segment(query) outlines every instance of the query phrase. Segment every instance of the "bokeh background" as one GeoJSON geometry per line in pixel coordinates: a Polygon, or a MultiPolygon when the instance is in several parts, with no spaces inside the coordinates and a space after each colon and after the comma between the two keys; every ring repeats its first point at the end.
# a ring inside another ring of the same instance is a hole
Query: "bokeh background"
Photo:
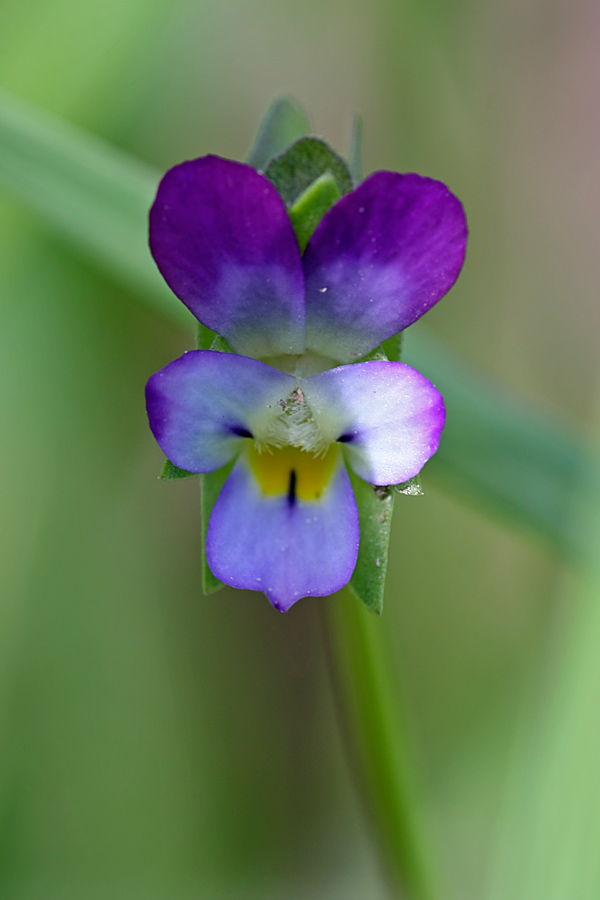
{"type": "MultiPolygon", "coordinates": [[[[147,377],[193,344],[193,333],[172,326],[73,250],[0,188],[1,603],[0,610],[0,893],[8,900],[174,900],[237,898],[384,898],[385,891],[372,838],[347,770],[326,671],[317,600],[305,600],[281,618],[260,594],[201,595],[197,483],[159,483],[161,457],[144,420],[143,389],[147,377]]],[[[593,443],[597,426],[600,139],[597,88],[600,77],[600,5],[590,0],[308,0],[18,0],[0,0],[0,87],[104,138],[161,169],[206,152],[244,159],[261,116],[275,95],[289,91],[306,107],[316,132],[345,154],[355,111],[365,116],[364,170],[417,171],[446,182],[466,206],[471,232],[467,265],[455,289],[414,328],[432,334],[483,373],[508,385],[531,410],[554,416],[593,443]]],[[[443,900],[598,897],[597,863],[584,853],[585,887],[570,893],[574,856],[541,888],[563,840],[560,793],[537,810],[532,784],[540,763],[531,716],[563,690],[564,643],[576,611],[599,595],[557,553],[446,486],[433,460],[423,474],[424,497],[397,499],[384,620],[393,646],[394,675],[411,730],[422,814],[443,900]]],[[[599,684],[589,672],[577,722],[586,770],[565,762],[554,733],[571,743],[559,700],[547,746],[559,747],[544,772],[562,764],[564,797],[594,798],[599,684]]],[[[577,806],[566,843],[581,846],[580,829],[598,837],[593,809],[579,822],[577,806]]]]}

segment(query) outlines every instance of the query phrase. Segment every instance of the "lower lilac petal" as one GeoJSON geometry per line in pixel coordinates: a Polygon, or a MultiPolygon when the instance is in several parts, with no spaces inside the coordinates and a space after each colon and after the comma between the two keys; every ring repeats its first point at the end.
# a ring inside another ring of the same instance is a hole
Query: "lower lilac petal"
{"type": "Polygon", "coordinates": [[[150,248],[161,273],[173,291],[202,323],[227,339],[235,352],[256,358],[282,354],[298,354],[304,351],[304,302],[303,277],[299,248],[285,205],[273,185],[263,176],[249,166],[214,156],[208,156],[175,166],[163,178],[150,214],[150,248]]]}
{"type": "Polygon", "coordinates": [[[401,483],[416,475],[438,447],[445,420],[445,410],[442,397],[438,390],[417,371],[402,363],[373,361],[333,369],[307,379],[303,384],[304,395],[326,440],[342,441],[348,463],[358,476],[369,483],[380,485],[401,483]]]}
{"type": "Polygon", "coordinates": [[[414,322],[443,297],[454,284],[464,261],[467,233],[465,216],[460,202],[442,183],[413,174],[377,172],[341,200],[324,216],[311,239],[303,257],[306,285],[306,306],[307,348],[345,362],[354,362],[414,322]]]}
{"type": "Polygon", "coordinates": [[[206,547],[208,564],[216,578],[234,588],[263,591],[276,609],[284,613],[298,600],[307,596],[327,596],[342,588],[350,579],[356,563],[359,539],[357,507],[347,471],[340,460],[326,488],[318,500],[291,502],[287,495],[265,496],[253,475],[246,459],[243,455],[235,465],[217,501],[210,520],[206,547]]]}
{"type": "Polygon", "coordinates": [[[230,354],[207,351],[191,351],[168,365],[149,379],[146,388],[146,402],[150,427],[157,442],[169,460],[179,468],[192,472],[205,473],[215,471],[228,463],[240,449],[240,439],[252,437],[256,425],[280,413],[279,401],[288,396],[295,383],[293,378],[255,360],[230,354]]]}

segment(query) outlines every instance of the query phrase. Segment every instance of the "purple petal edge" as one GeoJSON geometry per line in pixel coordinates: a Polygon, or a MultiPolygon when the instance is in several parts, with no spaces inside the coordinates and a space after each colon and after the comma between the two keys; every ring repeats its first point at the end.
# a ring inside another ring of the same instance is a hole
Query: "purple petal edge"
{"type": "Polygon", "coordinates": [[[467,238],[466,218],[460,201],[440,182],[413,174],[378,172],[371,176],[351,193],[342,198],[324,217],[310,240],[303,259],[306,287],[307,348],[345,362],[356,361],[387,339],[415,322],[447,293],[455,282],[463,265],[467,238]]]}
{"type": "Polygon", "coordinates": [[[224,337],[237,353],[255,358],[286,353],[302,353],[304,349],[304,288],[299,248],[283,201],[268,180],[249,166],[214,156],[206,156],[174,167],[163,177],[150,213],[150,249],[161,273],[173,291],[202,323],[224,337]]]}
{"type": "Polygon", "coordinates": [[[269,414],[271,409],[278,409],[278,401],[288,396],[295,383],[293,378],[253,359],[209,351],[190,351],[149,378],[146,388],[147,411],[150,427],[157,442],[169,460],[181,469],[196,473],[205,473],[217,470],[228,463],[240,449],[240,442],[245,432],[251,435],[257,418],[269,414]]]}
{"type": "Polygon", "coordinates": [[[344,439],[344,450],[348,464],[360,478],[372,484],[397,484],[414,477],[437,450],[445,421],[445,406],[440,392],[416,370],[402,363],[371,361],[329,370],[305,380],[303,389],[317,422],[329,440],[344,439]]]}

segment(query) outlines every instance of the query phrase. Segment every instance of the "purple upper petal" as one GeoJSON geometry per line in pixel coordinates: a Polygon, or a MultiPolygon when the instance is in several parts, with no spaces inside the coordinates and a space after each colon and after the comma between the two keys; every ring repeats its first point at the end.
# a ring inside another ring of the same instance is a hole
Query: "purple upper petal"
{"type": "Polygon", "coordinates": [[[303,381],[304,395],[325,438],[330,441],[343,440],[349,466],[365,481],[378,485],[401,483],[416,475],[427,461],[437,450],[445,419],[445,410],[442,397],[435,387],[414,369],[402,363],[372,361],[360,364],[338,367],[303,381]]]}
{"type": "Polygon", "coordinates": [[[147,409],[150,427],[159,445],[169,460],[178,467],[187,471],[205,473],[217,470],[228,463],[238,451],[241,437],[252,437],[256,426],[281,412],[278,402],[288,396],[296,383],[293,378],[255,360],[230,354],[205,351],[191,351],[168,365],[149,379],[146,388],[147,409]]]}
{"type": "Polygon", "coordinates": [[[326,596],[342,588],[350,579],[356,563],[359,539],[357,508],[347,471],[339,461],[326,489],[315,501],[290,500],[289,495],[267,496],[263,493],[252,472],[245,457],[240,457],[221,492],[210,519],[206,545],[208,565],[218,579],[235,588],[263,591],[275,608],[284,613],[298,600],[306,596],[326,596]]]}
{"type": "Polygon", "coordinates": [[[150,248],[161,273],[173,291],[202,323],[227,339],[233,349],[243,355],[257,357],[304,352],[304,306],[303,277],[298,244],[283,201],[267,179],[248,166],[212,155],[179,165],[167,172],[160,184],[155,202],[150,213],[150,248]]]}
{"type": "Polygon", "coordinates": [[[344,362],[356,361],[385,340],[413,323],[447,293],[457,278],[464,260],[467,235],[466,219],[460,202],[442,183],[413,174],[402,175],[388,172],[374,174],[351,193],[342,198],[324,217],[310,241],[303,259],[306,283],[306,342],[309,349],[344,362]]]}

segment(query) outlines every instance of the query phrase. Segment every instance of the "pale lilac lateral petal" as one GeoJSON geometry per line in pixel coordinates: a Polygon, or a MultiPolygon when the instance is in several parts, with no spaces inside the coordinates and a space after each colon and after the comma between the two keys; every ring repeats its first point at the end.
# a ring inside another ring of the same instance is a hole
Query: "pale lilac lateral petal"
{"type": "Polygon", "coordinates": [[[301,354],[304,349],[304,301],[303,278],[299,248],[284,204],[271,182],[248,166],[211,155],[175,166],[163,177],[150,216],[150,248],[161,273],[173,291],[202,323],[227,339],[233,349],[240,354],[257,358],[279,354],[301,354]]]}
{"type": "Polygon", "coordinates": [[[427,461],[437,450],[445,419],[445,409],[441,394],[429,381],[409,366],[399,363],[374,361],[328,370],[303,382],[304,395],[326,440],[343,442],[349,466],[364,480],[377,485],[401,483],[416,475],[427,461]]]}
{"type": "Polygon", "coordinates": [[[387,339],[412,324],[448,292],[458,276],[464,260],[467,235],[466,221],[461,204],[444,184],[415,174],[402,175],[390,172],[377,172],[341,200],[324,216],[310,241],[303,259],[306,283],[307,348],[345,362],[356,361],[387,339]]]}
{"type": "Polygon", "coordinates": [[[146,388],[146,402],[150,427],[159,445],[169,460],[179,468],[192,472],[205,473],[217,470],[229,462],[239,449],[240,439],[252,437],[256,426],[264,427],[265,420],[280,414],[279,400],[284,400],[294,387],[295,379],[255,360],[230,354],[207,351],[191,351],[168,365],[149,379],[146,388]]]}
{"type": "Polygon", "coordinates": [[[306,596],[326,596],[342,588],[349,581],[356,563],[359,539],[357,507],[346,469],[340,460],[326,489],[317,501],[290,500],[286,495],[264,496],[243,455],[235,465],[217,501],[210,520],[206,546],[208,563],[214,575],[223,582],[235,588],[263,591],[276,609],[284,613],[298,600],[306,596]]]}

